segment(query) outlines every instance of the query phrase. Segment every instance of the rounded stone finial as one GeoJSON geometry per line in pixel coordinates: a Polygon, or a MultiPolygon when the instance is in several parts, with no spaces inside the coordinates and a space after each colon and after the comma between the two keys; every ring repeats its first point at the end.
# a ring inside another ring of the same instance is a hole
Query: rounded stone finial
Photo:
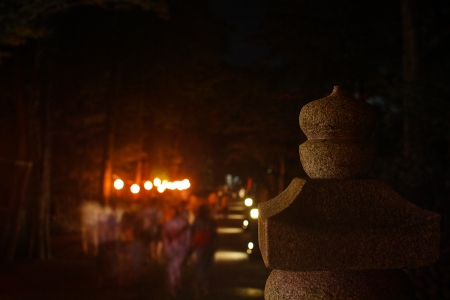
{"type": "Polygon", "coordinates": [[[366,102],[352,98],[346,95],[339,86],[335,86],[332,93],[327,97],[310,102],[301,109],[299,120],[300,126],[309,140],[300,145],[300,158],[304,169],[310,178],[337,178],[341,179],[360,178],[368,175],[375,155],[374,147],[370,141],[370,136],[375,127],[375,113],[372,107],[366,102]]]}
{"type": "Polygon", "coordinates": [[[311,102],[305,105],[301,110],[299,118],[300,127],[305,134],[309,139],[343,139],[364,138],[370,135],[375,127],[375,114],[371,106],[366,102],[349,97],[344,92],[339,86],[334,86],[333,92],[329,96],[311,102]]]}

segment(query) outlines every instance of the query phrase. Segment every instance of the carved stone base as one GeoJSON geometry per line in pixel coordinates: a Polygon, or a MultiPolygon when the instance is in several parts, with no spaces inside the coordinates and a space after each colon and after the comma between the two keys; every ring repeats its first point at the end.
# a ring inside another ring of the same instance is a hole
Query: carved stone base
{"type": "Polygon", "coordinates": [[[304,272],[294,272],[277,270],[273,270],[270,275],[266,283],[265,292],[265,300],[294,300],[322,300],[329,299],[338,300],[342,299],[363,300],[409,300],[416,299],[414,295],[414,289],[406,273],[402,270],[381,270],[359,271],[326,271],[304,272]]]}

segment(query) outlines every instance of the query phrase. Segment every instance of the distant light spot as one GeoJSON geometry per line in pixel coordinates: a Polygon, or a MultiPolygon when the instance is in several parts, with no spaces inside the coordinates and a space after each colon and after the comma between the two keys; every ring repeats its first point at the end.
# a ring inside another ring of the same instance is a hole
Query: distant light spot
{"type": "MultiPolygon", "coordinates": [[[[228,214],[227,217],[227,219],[242,220],[246,219],[244,218],[246,217],[242,214],[228,214]]],[[[215,217],[217,219],[223,219],[225,218],[224,214],[216,214],[215,217]]]]}
{"type": "Polygon", "coordinates": [[[233,234],[242,233],[243,231],[243,229],[239,228],[225,227],[221,227],[223,228],[218,228],[217,231],[220,234],[233,234]]]}
{"type": "Polygon", "coordinates": [[[234,219],[241,220],[245,219],[245,216],[241,214],[230,214],[226,217],[228,217],[228,219],[234,219]]]}
{"type": "Polygon", "coordinates": [[[233,288],[219,291],[221,295],[224,295],[229,296],[230,298],[234,296],[234,297],[245,298],[260,298],[264,297],[264,292],[262,289],[247,287],[242,287],[238,288],[233,288]]]}
{"type": "Polygon", "coordinates": [[[241,261],[248,260],[248,257],[246,253],[245,252],[229,251],[217,251],[215,254],[214,260],[217,262],[224,261],[241,261]]]}

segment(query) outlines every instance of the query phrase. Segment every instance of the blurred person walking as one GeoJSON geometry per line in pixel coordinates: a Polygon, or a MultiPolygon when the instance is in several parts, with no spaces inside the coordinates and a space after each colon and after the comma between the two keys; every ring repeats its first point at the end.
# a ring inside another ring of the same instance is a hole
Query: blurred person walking
{"type": "Polygon", "coordinates": [[[164,215],[161,209],[157,208],[157,199],[151,198],[149,202],[142,212],[143,238],[144,246],[147,253],[148,259],[152,262],[159,262],[161,257],[161,229],[164,219],[164,215]]]}
{"type": "Polygon", "coordinates": [[[198,214],[192,226],[192,244],[193,254],[195,258],[194,267],[195,276],[194,281],[194,294],[197,300],[209,294],[209,284],[210,272],[217,246],[217,226],[215,220],[211,217],[209,205],[203,205],[199,207],[198,214]]]}
{"type": "Polygon", "coordinates": [[[98,277],[98,283],[99,287],[103,287],[106,283],[116,279],[118,270],[118,236],[117,232],[118,222],[116,212],[109,206],[105,205],[98,215],[98,223],[97,227],[98,233],[98,253],[97,257],[98,277]]]}
{"type": "Polygon", "coordinates": [[[165,219],[166,221],[163,226],[162,233],[163,251],[168,261],[167,268],[167,280],[168,290],[171,297],[176,298],[178,292],[181,288],[182,284],[181,267],[187,256],[190,248],[191,237],[190,228],[188,221],[184,215],[179,213],[176,208],[169,208],[166,212],[165,219]]]}
{"type": "Polygon", "coordinates": [[[228,218],[228,205],[230,196],[228,194],[224,194],[220,199],[220,207],[219,209],[223,215],[223,218],[226,219],[228,218]]]}
{"type": "MultiPolygon", "coordinates": [[[[210,214],[213,218],[215,218],[217,213],[220,212],[220,205],[218,195],[214,192],[212,192],[208,194],[206,204],[208,205],[210,214]]],[[[197,212],[198,214],[198,211],[197,212]]]]}
{"type": "Polygon", "coordinates": [[[180,213],[179,211],[180,217],[181,217],[185,218],[187,222],[188,222],[191,227],[194,222],[195,218],[195,214],[193,210],[191,208],[188,202],[182,200],[180,203],[180,213]]]}
{"type": "Polygon", "coordinates": [[[82,245],[84,254],[88,255],[92,255],[97,256],[98,252],[99,241],[98,230],[99,215],[102,210],[101,205],[97,202],[93,200],[89,200],[84,202],[80,207],[80,219],[81,231],[82,245]]]}
{"type": "Polygon", "coordinates": [[[119,250],[120,277],[119,284],[120,286],[129,285],[138,278],[142,270],[144,256],[143,255],[142,230],[142,220],[139,213],[140,207],[139,203],[134,202],[129,204],[127,208],[122,215],[120,223],[120,243],[119,250]]]}

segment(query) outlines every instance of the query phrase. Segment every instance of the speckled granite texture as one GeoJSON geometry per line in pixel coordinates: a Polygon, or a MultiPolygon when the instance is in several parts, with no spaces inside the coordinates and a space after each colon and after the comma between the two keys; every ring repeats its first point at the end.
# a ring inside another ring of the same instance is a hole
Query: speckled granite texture
{"type": "Polygon", "coordinates": [[[323,300],[327,299],[342,300],[406,300],[414,299],[413,289],[406,274],[401,270],[369,271],[335,271],[313,272],[286,272],[275,270],[269,276],[266,287],[265,299],[271,300],[290,299],[313,300],[323,300]]]}
{"type": "Polygon", "coordinates": [[[361,178],[368,175],[375,155],[374,147],[370,141],[370,137],[375,127],[375,113],[371,106],[365,102],[348,97],[343,93],[339,87],[335,87],[330,96],[308,103],[301,110],[299,123],[308,140],[299,147],[300,157],[303,168],[310,178],[338,178],[342,179],[353,178],[361,178]]]}
{"type": "Polygon", "coordinates": [[[342,270],[413,268],[429,263],[437,259],[439,254],[439,215],[421,209],[402,198],[383,181],[373,179],[339,180],[335,179],[325,180],[305,180],[296,178],[285,191],[275,198],[259,205],[259,243],[266,266],[274,269],[295,271],[342,270]]]}
{"type": "Polygon", "coordinates": [[[350,299],[366,300],[373,299],[393,300],[414,299],[408,279],[401,268],[413,268],[433,262],[439,255],[440,227],[440,216],[411,204],[395,192],[384,181],[367,178],[375,155],[374,146],[371,139],[375,123],[375,115],[370,104],[347,97],[339,87],[335,87],[331,95],[305,105],[300,112],[300,125],[308,139],[299,149],[301,162],[306,173],[311,179],[294,179],[286,190],[272,200],[259,204],[259,244],[266,267],[274,269],[266,282],[265,299],[333,299],[337,300],[350,299]]]}

